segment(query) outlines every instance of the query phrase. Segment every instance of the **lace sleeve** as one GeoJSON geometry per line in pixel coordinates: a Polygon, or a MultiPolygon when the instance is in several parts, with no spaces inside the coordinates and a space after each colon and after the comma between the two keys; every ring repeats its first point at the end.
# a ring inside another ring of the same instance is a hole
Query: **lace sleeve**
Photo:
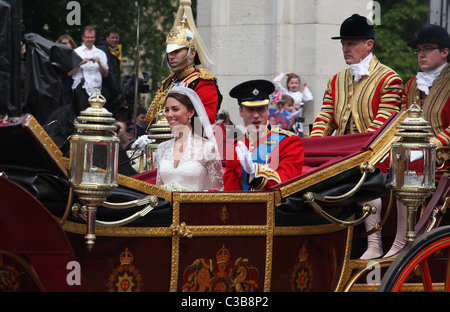
{"type": "Polygon", "coordinates": [[[156,152],[156,156],[154,160],[155,162],[155,166],[157,170],[156,185],[158,186],[162,186],[164,183],[160,174],[160,165],[162,158],[167,153],[166,148],[167,144],[168,143],[164,142],[159,145],[157,150],[156,152]]]}
{"type": "Polygon", "coordinates": [[[212,184],[212,188],[215,190],[223,190],[224,186],[223,179],[223,173],[222,162],[219,154],[216,148],[214,143],[210,141],[206,141],[208,142],[204,145],[203,153],[204,165],[208,172],[209,178],[212,184]]]}

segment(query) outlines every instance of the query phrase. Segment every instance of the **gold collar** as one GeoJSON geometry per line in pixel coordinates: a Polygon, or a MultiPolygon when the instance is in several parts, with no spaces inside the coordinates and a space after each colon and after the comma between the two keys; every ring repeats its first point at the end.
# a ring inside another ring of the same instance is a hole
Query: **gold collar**
{"type": "Polygon", "coordinates": [[[191,64],[191,65],[182,70],[180,73],[176,74],[175,75],[175,76],[177,80],[178,81],[183,79],[192,73],[196,70],[195,64],[191,64]]]}

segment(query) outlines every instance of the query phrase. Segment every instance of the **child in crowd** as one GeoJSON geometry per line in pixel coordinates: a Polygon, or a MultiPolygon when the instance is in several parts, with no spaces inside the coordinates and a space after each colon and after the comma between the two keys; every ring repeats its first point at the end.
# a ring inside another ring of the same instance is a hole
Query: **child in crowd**
{"type": "Polygon", "coordinates": [[[292,97],[297,106],[301,106],[305,102],[312,101],[313,97],[308,87],[308,84],[306,83],[303,84],[303,92],[300,91],[301,79],[297,74],[290,72],[282,73],[276,77],[275,77],[273,81],[277,89],[281,90],[292,97]],[[287,90],[282,86],[281,81],[286,75],[287,77],[286,86],[287,90]]]}
{"type": "Polygon", "coordinates": [[[296,116],[294,120],[290,125],[289,129],[293,131],[301,137],[304,137],[303,128],[303,107],[304,103],[313,100],[313,96],[308,87],[307,83],[303,83],[303,92],[300,91],[301,80],[298,74],[290,72],[282,73],[273,79],[275,87],[288,95],[293,98],[294,103],[292,112],[296,111],[300,112],[296,116]],[[282,86],[281,82],[285,76],[287,77],[286,86],[287,90],[282,86]]]}
{"type": "Polygon", "coordinates": [[[280,113],[289,114],[293,112],[294,110],[294,99],[290,96],[286,94],[282,96],[280,101],[277,102],[278,108],[278,112],[280,113]]]}

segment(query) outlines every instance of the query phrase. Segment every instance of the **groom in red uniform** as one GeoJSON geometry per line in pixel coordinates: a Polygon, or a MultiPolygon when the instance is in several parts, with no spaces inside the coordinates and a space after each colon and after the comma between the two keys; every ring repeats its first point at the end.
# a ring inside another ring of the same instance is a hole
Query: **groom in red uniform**
{"type": "Polygon", "coordinates": [[[266,190],[270,187],[300,175],[302,171],[304,160],[303,146],[300,137],[291,132],[271,127],[268,121],[270,95],[275,89],[272,82],[264,80],[253,80],[239,84],[230,91],[230,96],[238,100],[240,114],[246,128],[246,134],[237,139],[233,147],[234,150],[227,153],[227,157],[233,155],[231,159],[227,159],[224,177],[224,190],[266,190]]]}

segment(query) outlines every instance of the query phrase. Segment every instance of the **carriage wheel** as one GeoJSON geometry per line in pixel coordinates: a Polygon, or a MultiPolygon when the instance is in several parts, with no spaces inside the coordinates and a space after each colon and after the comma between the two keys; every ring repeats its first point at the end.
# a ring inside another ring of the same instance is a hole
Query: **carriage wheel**
{"type": "Polygon", "coordinates": [[[450,226],[444,226],[431,231],[418,237],[412,246],[406,248],[398,255],[385,274],[377,291],[388,292],[413,291],[441,291],[450,292],[450,283],[449,279],[450,275],[450,226]]]}

